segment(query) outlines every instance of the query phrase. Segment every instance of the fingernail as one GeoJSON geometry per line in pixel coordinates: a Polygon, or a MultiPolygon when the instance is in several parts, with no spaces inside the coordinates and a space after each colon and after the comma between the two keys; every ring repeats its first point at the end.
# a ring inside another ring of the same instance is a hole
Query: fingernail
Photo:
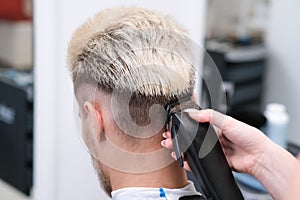
{"type": "Polygon", "coordinates": [[[199,118],[200,118],[204,115],[203,114],[202,110],[198,110],[195,112],[196,111],[190,112],[188,112],[189,116],[193,118],[196,118],[194,117],[199,118]]]}
{"type": "Polygon", "coordinates": [[[192,108],[187,108],[189,109],[185,109],[184,112],[191,113],[198,113],[199,111],[199,110],[192,108]]]}
{"type": "Polygon", "coordinates": [[[194,117],[200,116],[200,113],[198,112],[188,112],[189,116],[194,117]]]}
{"type": "Polygon", "coordinates": [[[161,144],[164,148],[165,146],[165,141],[163,140],[162,139],[161,144]]]}
{"type": "Polygon", "coordinates": [[[176,155],[174,151],[171,153],[171,157],[175,159],[176,159],[176,155]]]}
{"type": "Polygon", "coordinates": [[[167,135],[165,131],[162,135],[163,137],[163,138],[167,139],[167,135]]]}

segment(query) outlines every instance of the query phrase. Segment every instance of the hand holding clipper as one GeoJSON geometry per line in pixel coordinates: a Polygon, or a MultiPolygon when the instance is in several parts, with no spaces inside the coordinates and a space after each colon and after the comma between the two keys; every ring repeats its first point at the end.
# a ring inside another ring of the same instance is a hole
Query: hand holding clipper
{"type": "Polygon", "coordinates": [[[184,112],[184,109],[191,108],[199,108],[196,104],[191,101],[189,97],[176,102],[167,105],[166,109],[168,113],[167,125],[166,127],[171,133],[174,148],[179,165],[183,167],[183,160],[181,152],[183,152],[184,156],[201,187],[206,198],[216,200],[237,200],[244,199],[234,179],[230,168],[227,162],[216,134],[213,128],[207,123],[198,123],[189,117],[188,113],[184,112]]]}

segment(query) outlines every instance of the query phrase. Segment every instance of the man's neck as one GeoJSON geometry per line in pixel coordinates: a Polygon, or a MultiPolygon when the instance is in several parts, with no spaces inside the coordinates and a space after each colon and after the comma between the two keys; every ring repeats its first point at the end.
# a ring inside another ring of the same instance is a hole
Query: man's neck
{"type": "Polygon", "coordinates": [[[109,170],[111,186],[113,191],[114,190],[130,187],[142,187],[165,188],[181,188],[187,185],[188,183],[186,175],[185,170],[179,166],[177,162],[173,162],[168,166],[159,170],[153,172],[145,173],[126,173],[118,171],[113,170],[109,170]]]}

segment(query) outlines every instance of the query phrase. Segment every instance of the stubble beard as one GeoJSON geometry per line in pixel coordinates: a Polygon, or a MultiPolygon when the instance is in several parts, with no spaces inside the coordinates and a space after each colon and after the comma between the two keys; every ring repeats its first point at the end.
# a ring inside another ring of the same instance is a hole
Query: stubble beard
{"type": "Polygon", "coordinates": [[[110,179],[109,177],[103,168],[103,164],[96,159],[92,157],[92,160],[93,166],[97,174],[99,182],[100,182],[101,187],[105,192],[107,195],[111,197],[112,188],[111,185],[110,179]]]}

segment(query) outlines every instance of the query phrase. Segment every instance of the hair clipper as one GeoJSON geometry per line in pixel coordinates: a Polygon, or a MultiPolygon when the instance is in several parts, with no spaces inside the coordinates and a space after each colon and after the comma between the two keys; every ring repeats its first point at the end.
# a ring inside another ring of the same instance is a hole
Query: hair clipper
{"type": "Polygon", "coordinates": [[[212,126],[208,123],[199,123],[189,117],[188,113],[183,110],[192,108],[197,109],[201,108],[193,102],[189,96],[169,104],[165,107],[168,113],[168,117],[166,127],[171,133],[173,141],[174,148],[179,165],[183,168],[183,160],[182,153],[184,154],[184,158],[188,163],[192,171],[200,185],[205,197],[210,200],[240,200],[244,199],[239,188],[236,183],[230,168],[228,164],[217,136],[212,126]]]}

